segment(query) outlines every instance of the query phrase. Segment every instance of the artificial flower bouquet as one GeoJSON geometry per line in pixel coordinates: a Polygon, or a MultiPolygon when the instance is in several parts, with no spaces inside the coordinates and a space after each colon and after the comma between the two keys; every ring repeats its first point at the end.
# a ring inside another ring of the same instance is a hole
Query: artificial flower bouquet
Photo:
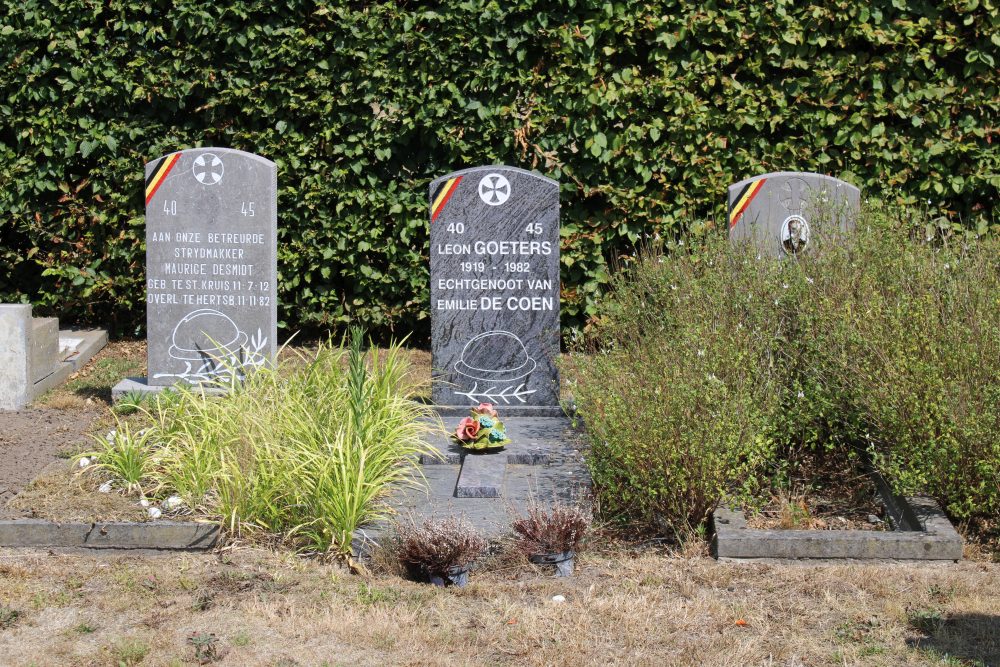
{"type": "Polygon", "coordinates": [[[452,436],[453,440],[463,448],[474,451],[481,451],[502,448],[510,442],[503,423],[499,418],[496,410],[491,403],[482,403],[477,407],[471,408],[469,417],[463,418],[452,436]]]}

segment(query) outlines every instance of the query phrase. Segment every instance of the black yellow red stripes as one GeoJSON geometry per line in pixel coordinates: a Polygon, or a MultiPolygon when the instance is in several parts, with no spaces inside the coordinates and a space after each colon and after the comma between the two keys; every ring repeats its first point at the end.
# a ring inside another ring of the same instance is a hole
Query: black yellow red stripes
{"type": "Polygon", "coordinates": [[[431,221],[433,222],[438,216],[447,202],[451,197],[457,187],[463,176],[457,176],[447,180],[439,190],[435,197],[431,207],[431,221]]]}
{"type": "Polygon", "coordinates": [[[761,178],[748,184],[741,191],[734,204],[730,209],[730,228],[734,227],[738,222],[749,205],[760,191],[767,179],[761,178]]]}
{"type": "Polygon", "coordinates": [[[147,207],[151,200],[179,159],[181,153],[179,152],[163,158],[157,163],[146,181],[145,194],[147,207]]]}

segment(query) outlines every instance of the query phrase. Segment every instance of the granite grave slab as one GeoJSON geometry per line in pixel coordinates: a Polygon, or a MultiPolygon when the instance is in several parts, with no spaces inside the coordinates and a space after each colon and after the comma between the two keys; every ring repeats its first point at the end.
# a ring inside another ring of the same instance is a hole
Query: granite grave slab
{"type": "Polygon", "coordinates": [[[503,166],[484,166],[458,171],[436,179],[430,186],[430,253],[433,379],[432,400],[438,406],[467,406],[487,402],[499,405],[508,415],[521,414],[517,410],[533,410],[532,414],[559,414],[559,382],[556,364],[560,341],[559,222],[559,183],[527,170],[503,166]]]}
{"type": "Polygon", "coordinates": [[[775,172],[740,181],[728,188],[728,211],[730,240],[734,242],[750,241],[756,244],[764,255],[780,258],[807,250],[815,235],[830,236],[853,230],[860,206],[860,190],[854,186],[833,177],[807,172],[775,172]]]}
{"type": "Polygon", "coordinates": [[[209,147],[177,151],[146,164],[146,197],[148,386],[168,386],[179,382],[224,384],[274,360],[277,348],[277,241],[276,164],[262,157],[234,149],[209,147]]]}
{"type": "MultiPolygon", "coordinates": [[[[511,518],[517,514],[523,515],[533,506],[548,507],[556,503],[574,505],[589,502],[592,483],[583,456],[584,445],[581,431],[566,417],[505,417],[504,424],[516,440],[501,452],[476,455],[467,454],[451,442],[443,432],[434,436],[431,442],[444,454],[442,458],[427,457],[413,485],[400,485],[387,501],[402,522],[427,518],[459,517],[468,521],[486,536],[496,538],[508,530],[511,518]],[[477,462],[492,461],[491,478],[471,476],[462,481],[465,466],[471,457],[477,462]],[[469,492],[458,493],[459,485],[464,485],[469,492]],[[476,492],[477,481],[482,488],[481,492],[476,492]]],[[[383,521],[356,531],[356,551],[364,553],[367,543],[378,541],[388,522],[383,521]]]]}

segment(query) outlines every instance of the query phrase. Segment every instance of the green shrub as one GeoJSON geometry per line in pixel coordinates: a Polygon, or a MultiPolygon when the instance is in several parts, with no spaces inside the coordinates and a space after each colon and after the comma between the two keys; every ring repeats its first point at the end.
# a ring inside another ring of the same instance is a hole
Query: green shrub
{"type": "Polygon", "coordinates": [[[591,445],[589,463],[604,513],[679,534],[699,526],[724,495],[746,503],[767,474],[776,449],[768,428],[778,407],[782,382],[774,355],[781,349],[781,308],[767,287],[783,268],[776,263],[758,260],[751,252],[729,252],[723,240],[714,237],[695,251],[679,249],[668,258],[655,254],[618,279],[592,338],[589,353],[577,359],[579,381],[573,392],[586,422],[591,445]]]}
{"type": "Polygon", "coordinates": [[[1000,165],[998,107],[1000,13],[992,0],[796,3],[786,0],[734,4],[671,0],[628,2],[313,2],[152,3],[117,0],[5,1],[0,30],[0,300],[32,300],[44,311],[129,332],[141,332],[144,309],[143,163],[175,149],[216,144],[251,151],[278,162],[280,317],[288,329],[338,327],[353,321],[381,331],[428,333],[427,184],[456,168],[501,162],[539,170],[562,182],[562,268],[564,324],[578,327],[593,313],[595,298],[608,281],[607,265],[648,234],[669,235],[724,220],[725,187],[752,174],[781,169],[808,169],[841,176],[872,192],[887,188],[904,202],[933,198],[934,205],[967,226],[997,222],[1000,165]]]}
{"type": "Polygon", "coordinates": [[[157,451],[150,477],[157,482],[160,495],[176,493],[191,507],[221,518],[230,531],[243,535],[261,531],[285,535],[310,550],[348,554],[354,529],[384,515],[383,497],[395,486],[420,480],[413,459],[419,454],[436,452],[425,440],[430,428],[427,408],[408,399],[406,362],[400,347],[394,346],[384,353],[364,355],[357,335],[349,349],[321,345],[314,358],[304,359],[283,369],[257,371],[223,398],[212,398],[195,389],[182,389],[143,408],[149,423],[142,439],[157,451]]]}
{"type": "Polygon", "coordinates": [[[856,234],[837,240],[815,235],[809,253],[780,262],[755,256],[749,247],[732,248],[723,238],[709,238],[694,248],[673,248],[670,254],[651,253],[617,278],[614,291],[604,300],[577,364],[575,395],[591,436],[590,464],[603,509],[613,516],[674,531],[699,524],[716,504],[726,499],[753,504],[753,492],[767,483],[781,485],[791,469],[822,455],[850,475],[857,456],[866,452],[899,492],[932,494],[957,518],[995,516],[1000,509],[1000,271],[1000,238],[951,233],[950,227],[926,226],[923,212],[877,204],[866,205],[856,234]]]}
{"type": "Polygon", "coordinates": [[[921,226],[916,237],[910,219],[901,219],[898,212],[877,211],[851,251],[843,253],[851,270],[840,272],[840,284],[827,286],[827,305],[817,322],[817,331],[841,331],[841,335],[816,336],[818,342],[826,339],[826,354],[819,363],[830,381],[861,414],[864,433],[854,432],[855,440],[866,440],[877,464],[901,493],[929,493],[941,501],[952,516],[961,518],[997,516],[1000,511],[1000,240],[994,237],[975,240],[959,237],[927,242],[921,226]]]}

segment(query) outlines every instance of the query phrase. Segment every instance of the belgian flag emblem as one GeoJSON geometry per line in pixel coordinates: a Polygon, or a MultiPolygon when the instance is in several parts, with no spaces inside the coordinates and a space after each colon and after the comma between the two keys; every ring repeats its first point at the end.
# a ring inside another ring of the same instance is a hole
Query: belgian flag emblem
{"type": "Polygon", "coordinates": [[[731,230],[736,225],[751,202],[759,193],[767,179],[762,178],[746,185],[740,192],[729,212],[729,225],[731,230]]]}
{"type": "Polygon", "coordinates": [[[151,200],[170,172],[174,167],[183,153],[179,152],[172,155],[167,156],[161,159],[154,167],[146,181],[145,194],[145,200],[147,207],[151,200]]]}
{"type": "Polygon", "coordinates": [[[454,193],[463,176],[457,176],[447,180],[436,193],[431,208],[431,222],[433,222],[439,215],[447,202],[454,193]]]}

